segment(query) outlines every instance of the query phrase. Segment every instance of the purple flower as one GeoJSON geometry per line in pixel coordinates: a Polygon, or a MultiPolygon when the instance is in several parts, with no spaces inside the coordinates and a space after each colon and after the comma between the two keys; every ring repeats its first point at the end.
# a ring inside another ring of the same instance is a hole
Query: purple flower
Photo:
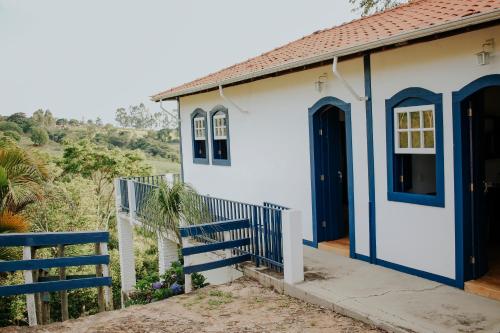
{"type": "Polygon", "coordinates": [[[177,283],[173,283],[170,288],[175,295],[182,293],[183,289],[183,287],[177,283]]]}
{"type": "Polygon", "coordinates": [[[163,287],[163,283],[161,282],[155,282],[152,284],[152,288],[158,290],[156,289],[161,289],[163,287]]]}

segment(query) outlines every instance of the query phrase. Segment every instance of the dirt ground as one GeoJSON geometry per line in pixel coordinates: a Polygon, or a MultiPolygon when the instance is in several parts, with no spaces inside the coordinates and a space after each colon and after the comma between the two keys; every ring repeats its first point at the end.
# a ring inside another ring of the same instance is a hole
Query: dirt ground
{"type": "Polygon", "coordinates": [[[328,310],[274,292],[247,278],[241,278],[232,283],[220,286],[209,286],[188,295],[183,295],[147,305],[130,307],[123,310],[101,313],[96,315],[34,328],[22,327],[7,327],[0,331],[9,333],[30,332],[100,332],[104,333],[127,332],[220,332],[377,332],[381,331],[362,323],[328,310]]]}

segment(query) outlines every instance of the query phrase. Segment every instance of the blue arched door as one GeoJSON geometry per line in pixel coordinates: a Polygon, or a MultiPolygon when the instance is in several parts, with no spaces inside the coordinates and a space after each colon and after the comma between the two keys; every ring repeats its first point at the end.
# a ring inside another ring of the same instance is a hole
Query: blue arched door
{"type": "Polygon", "coordinates": [[[457,248],[463,253],[457,253],[457,266],[463,265],[463,268],[457,267],[457,280],[461,283],[465,281],[478,278],[493,270],[497,270],[500,277],[500,207],[498,203],[500,199],[500,75],[490,75],[472,82],[459,91],[453,94],[454,111],[455,168],[456,204],[458,232],[462,232],[461,239],[457,238],[457,248]]]}
{"type": "Polygon", "coordinates": [[[315,243],[349,237],[352,253],[354,246],[354,224],[352,174],[352,158],[351,135],[350,105],[332,97],[325,97],[317,102],[309,110],[309,117],[311,148],[311,172],[314,239],[315,243]]]}

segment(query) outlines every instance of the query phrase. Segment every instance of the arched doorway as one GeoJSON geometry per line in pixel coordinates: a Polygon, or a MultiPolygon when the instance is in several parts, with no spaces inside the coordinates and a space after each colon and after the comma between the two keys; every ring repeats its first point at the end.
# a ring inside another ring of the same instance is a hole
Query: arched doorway
{"type": "Polygon", "coordinates": [[[354,257],[355,242],[354,235],[354,210],[351,125],[350,105],[334,97],[325,97],[320,100],[309,109],[309,118],[311,161],[311,173],[313,220],[313,241],[315,245],[324,242],[328,242],[332,249],[337,249],[339,253],[354,257]]]}
{"type": "Polygon", "coordinates": [[[489,289],[488,294],[496,294],[500,300],[500,204],[500,136],[500,75],[489,75],[471,83],[453,95],[454,136],[455,144],[455,199],[457,226],[457,281],[459,286],[471,291],[489,289]]]}

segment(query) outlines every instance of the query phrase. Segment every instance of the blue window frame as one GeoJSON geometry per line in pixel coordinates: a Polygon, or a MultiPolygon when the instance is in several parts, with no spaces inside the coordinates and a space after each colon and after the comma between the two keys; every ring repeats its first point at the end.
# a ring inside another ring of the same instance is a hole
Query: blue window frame
{"type": "Polygon", "coordinates": [[[442,94],[438,94],[422,88],[408,88],[401,91],[386,101],[387,178],[388,182],[388,200],[439,207],[444,207],[444,197],[443,130],[442,107],[442,94]]]}
{"type": "Polygon", "coordinates": [[[208,133],[207,118],[207,114],[203,109],[198,108],[192,112],[191,117],[192,142],[193,156],[193,163],[200,164],[209,164],[208,149],[208,133]]]}
{"type": "Polygon", "coordinates": [[[212,164],[214,165],[231,166],[230,157],[230,148],[229,127],[229,123],[228,110],[223,106],[217,105],[219,106],[214,107],[210,113],[210,117],[212,153],[212,164]]]}

